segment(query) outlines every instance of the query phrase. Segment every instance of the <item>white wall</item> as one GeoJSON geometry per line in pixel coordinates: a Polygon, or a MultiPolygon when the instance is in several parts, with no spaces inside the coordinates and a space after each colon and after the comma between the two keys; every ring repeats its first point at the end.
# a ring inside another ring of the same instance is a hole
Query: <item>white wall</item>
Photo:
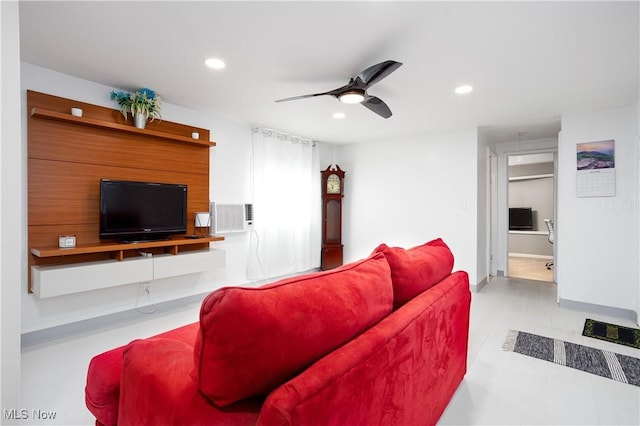
{"type": "MultiPolygon", "coordinates": [[[[517,179],[510,180],[508,186],[508,199],[509,207],[531,207],[533,211],[533,231],[544,234],[536,234],[514,231],[508,231],[508,254],[536,255],[553,257],[553,245],[549,243],[545,219],[554,219],[554,177],[517,179]]],[[[514,165],[508,167],[510,177],[522,177],[549,174],[553,174],[554,170],[553,163],[538,163],[520,166],[514,165]]]]}
{"type": "Polygon", "coordinates": [[[477,192],[477,136],[475,129],[462,132],[428,136],[418,139],[401,139],[393,141],[343,145],[336,148],[336,158],[342,169],[346,171],[343,217],[343,239],[346,262],[368,256],[377,245],[385,243],[391,246],[409,247],[421,244],[434,238],[441,237],[449,245],[455,256],[454,268],[466,270],[470,276],[470,284],[476,284],[477,192]]]}
{"type": "MultiPolygon", "coordinates": [[[[23,110],[16,108],[20,101],[19,85],[20,81],[18,7],[18,2],[2,1],[0,5],[0,49],[2,53],[0,63],[0,252],[0,412],[4,413],[4,409],[20,409],[20,287],[21,266],[26,264],[23,254],[23,248],[21,203],[22,189],[18,183],[23,172],[21,167],[20,124],[23,110]]],[[[0,423],[5,424],[2,417],[0,423]]]]}
{"type": "MultiPolygon", "coordinates": [[[[334,146],[317,144],[321,169],[337,162],[346,172],[344,214],[345,262],[366,256],[380,243],[409,247],[440,236],[451,246],[456,259],[455,268],[468,271],[473,286],[487,277],[486,196],[483,179],[486,174],[486,147],[474,130],[386,142],[334,146]]],[[[575,142],[615,138],[617,142],[619,196],[609,200],[602,199],[569,201],[562,211],[570,224],[566,232],[579,234],[586,219],[581,204],[586,201],[588,217],[596,216],[599,224],[613,224],[617,227],[610,235],[622,235],[624,249],[616,250],[618,237],[597,237],[599,252],[605,247],[614,254],[604,255],[611,268],[590,260],[584,265],[596,265],[600,270],[594,276],[580,262],[585,257],[572,254],[572,247],[568,247],[558,260],[557,272],[564,271],[565,299],[625,309],[635,309],[638,303],[638,259],[637,210],[637,193],[633,179],[637,175],[633,141],[637,141],[637,111],[631,107],[612,111],[563,117],[565,147],[559,168],[566,173],[560,198],[575,197],[575,142]],[[585,284],[572,273],[577,264],[578,275],[589,280],[585,284]],[[607,297],[602,298],[602,282],[606,283],[607,297]],[[573,225],[576,214],[580,217],[579,225],[573,225]]],[[[167,120],[186,123],[211,129],[212,138],[219,144],[211,150],[211,200],[225,202],[251,202],[250,175],[251,129],[248,123],[238,123],[171,104],[165,104],[162,115],[167,120]]],[[[135,308],[139,286],[133,285],[41,300],[27,293],[26,266],[21,269],[21,320],[23,333],[135,308]]],[[[247,284],[246,267],[252,256],[248,251],[248,233],[229,237],[213,246],[226,250],[227,268],[199,275],[157,281],[152,284],[152,299],[154,303],[209,291],[224,285],[247,284]]],[[[24,63],[21,69],[21,92],[24,114],[25,90],[30,89],[114,108],[107,95],[112,88],[24,63]]],[[[23,175],[24,193],[19,197],[24,213],[14,225],[26,218],[26,171],[20,169],[26,164],[26,132],[24,128],[19,160],[2,160],[3,174],[23,175]]],[[[508,144],[499,151],[506,167],[506,154],[512,147],[508,144]]],[[[587,249],[586,243],[578,238],[577,248],[587,249]]],[[[534,140],[530,146],[523,142],[523,148],[532,149],[538,147],[534,140]]],[[[26,265],[27,246],[21,250],[26,265]]],[[[26,223],[22,222],[21,233],[26,234],[26,223]]],[[[21,240],[12,242],[12,247],[23,244],[21,240]]],[[[506,224],[503,237],[506,246],[506,224]]]]}
{"type": "MultiPolygon", "coordinates": [[[[636,161],[635,179],[634,180],[636,184],[635,197],[636,217],[638,216],[637,212],[640,211],[640,134],[640,101],[635,105],[636,111],[636,123],[637,127],[636,136],[637,140],[635,144],[636,149],[635,153],[636,161]]],[[[640,266],[637,272],[636,306],[636,323],[640,326],[640,266]]],[[[640,220],[637,220],[635,224],[635,235],[636,241],[635,245],[638,251],[637,264],[640,264],[640,220]]]]}
{"type": "MultiPolygon", "coordinates": [[[[252,202],[251,173],[251,124],[240,123],[164,102],[162,113],[163,119],[210,129],[211,139],[218,144],[210,151],[211,169],[210,200],[223,203],[237,203],[252,202]]],[[[35,295],[27,293],[26,265],[21,272],[21,304],[22,308],[21,331],[26,333],[131,309],[138,307],[139,284],[127,285],[47,299],[38,299],[35,295]]],[[[151,284],[151,304],[209,292],[224,285],[255,285],[263,283],[267,276],[256,282],[251,282],[247,277],[247,264],[257,262],[256,254],[250,251],[251,233],[227,235],[224,242],[213,243],[213,247],[224,250],[226,257],[226,267],[209,271],[205,273],[154,281],[151,284]]],[[[26,89],[32,90],[112,108],[118,107],[109,98],[109,93],[113,88],[53,71],[26,63],[21,63],[22,82],[21,87],[22,111],[26,111],[26,89]]],[[[316,142],[316,152],[322,169],[335,161],[335,152],[331,145],[316,142]]],[[[9,164],[19,173],[18,164],[26,165],[26,120],[23,119],[22,158],[9,164]]],[[[25,198],[20,204],[26,221],[26,171],[23,176],[25,198]]],[[[26,222],[22,230],[26,236],[26,222]]],[[[28,248],[23,251],[26,257],[28,248]]]]}
{"type": "MultiPolygon", "coordinates": [[[[635,153],[636,161],[635,179],[634,180],[636,185],[635,196],[636,218],[638,215],[638,211],[640,211],[640,134],[640,101],[635,105],[636,111],[636,123],[637,127],[636,136],[637,140],[635,144],[636,149],[635,153]]],[[[636,308],[636,323],[640,326],[640,266],[637,271],[636,308]]],[[[637,220],[635,224],[635,235],[636,241],[635,245],[638,251],[637,264],[640,264],[640,220],[637,220]]]]}
{"type": "Polygon", "coordinates": [[[636,313],[638,296],[638,194],[636,189],[638,144],[638,120],[637,105],[581,114],[568,114],[563,116],[558,149],[558,209],[556,253],[557,257],[556,272],[560,303],[569,306],[577,305],[591,309],[604,309],[614,314],[633,317],[636,313]],[[616,196],[581,198],[576,196],[576,143],[615,139],[616,196]]]}
{"type": "MultiPolygon", "coordinates": [[[[210,196],[211,201],[240,202],[251,201],[250,180],[251,128],[249,124],[234,122],[179,106],[163,103],[163,119],[211,129],[211,139],[217,142],[217,146],[211,149],[211,173],[210,196]]],[[[140,285],[129,285],[39,300],[35,295],[27,293],[27,272],[25,266],[21,272],[22,333],[30,332],[108,314],[136,308],[140,285]]],[[[155,281],[151,283],[151,303],[157,303],[207,292],[225,285],[247,284],[246,265],[248,257],[248,233],[227,237],[225,242],[213,243],[213,247],[225,250],[227,266],[223,269],[212,270],[206,273],[155,281]]],[[[32,90],[112,108],[117,108],[108,96],[112,88],[25,63],[21,63],[21,93],[23,106],[20,110],[21,115],[26,109],[26,89],[32,90]]],[[[7,165],[20,175],[20,166],[26,164],[26,120],[23,120],[23,136],[21,142],[23,157],[18,161],[12,161],[7,165]]],[[[26,221],[26,195],[21,203],[24,214],[22,218],[26,221]]],[[[26,171],[23,175],[24,190],[26,194],[26,171]]],[[[27,256],[28,248],[24,247],[22,255],[27,256]]],[[[26,222],[22,229],[26,236],[26,222]]]]}
{"type": "MultiPolygon", "coordinates": [[[[164,102],[162,112],[163,119],[210,129],[211,139],[218,144],[210,150],[210,201],[224,203],[237,203],[252,202],[251,148],[252,126],[248,123],[238,123],[209,114],[164,102]]],[[[27,293],[27,274],[26,265],[22,271],[21,299],[22,313],[21,326],[22,334],[131,309],[138,307],[139,284],[127,285],[47,299],[39,299],[35,295],[27,293]]],[[[225,251],[226,267],[212,270],[204,273],[155,281],[151,282],[151,303],[157,303],[205,293],[226,285],[258,285],[271,277],[263,277],[259,282],[252,282],[247,277],[247,264],[257,261],[256,255],[250,251],[251,233],[225,235],[225,241],[213,243],[213,247],[225,251]]],[[[26,89],[32,90],[112,108],[118,107],[109,98],[109,93],[113,88],[53,71],[26,63],[21,63],[21,93],[23,106],[21,112],[26,110],[26,89]]],[[[335,154],[330,144],[315,143],[322,169],[334,160],[335,154]]],[[[22,159],[9,164],[14,167],[26,164],[26,120],[23,120],[22,159]]],[[[26,222],[26,198],[21,203],[26,222]]],[[[26,195],[26,172],[23,172],[24,191],[26,195]]],[[[24,223],[23,231],[26,236],[26,223],[24,223]]],[[[28,248],[23,250],[26,257],[28,248]]]]}
{"type": "Polygon", "coordinates": [[[471,283],[478,285],[478,290],[489,281],[490,270],[491,212],[491,192],[490,183],[491,179],[490,141],[480,132],[478,132],[477,157],[477,265],[477,283],[471,283]]]}

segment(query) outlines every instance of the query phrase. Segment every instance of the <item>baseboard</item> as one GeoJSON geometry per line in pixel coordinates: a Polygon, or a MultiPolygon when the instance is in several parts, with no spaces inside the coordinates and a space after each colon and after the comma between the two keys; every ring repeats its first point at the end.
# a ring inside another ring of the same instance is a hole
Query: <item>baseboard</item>
{"type": "Polygon", "coordinates": [[[629,319],[637,322],[638,317],[636,312],[628,309],[611,307],[607,306],[576,301],[560,298],[559,305],[566,308],[579,311],[583,311],[598,314],[614,317],[629,319]]]}
{"type": "MultiPolygon", "coordinates": [[[[101,316],[52,327],[35,331],[25,333],[21,335],[21,347],[25,347],[58,339],[72,335],[77,334],[136,320],[149,316],[137,308],[101,316]]],[[[181,298],[158,303],[154,305],[153,315],[165,313],[196,303],[202,303],[203,299],[211,292],[202,293],[181,298]]]]}
{"type": "Polygon", "coordinates": [[[473,292],[478,292],[482,290],[482,288],[488,284],[488,277],[485,277],[478,283],[474,285],[470,285],[470,291],[473,292]]]}

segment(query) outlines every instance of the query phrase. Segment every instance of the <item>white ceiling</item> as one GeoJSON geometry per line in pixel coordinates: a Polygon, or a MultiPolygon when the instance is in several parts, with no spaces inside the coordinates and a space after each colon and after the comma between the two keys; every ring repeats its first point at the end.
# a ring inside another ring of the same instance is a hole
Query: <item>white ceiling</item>
{"type": "Polygon", "coordinates": [[[151,2],[44,2],[20,2],[21,58],[26,62],[117,88],[132,90],[143,86],[156,90],[166,102],[206,111],[240,122],[260,124],[324,142],[345,143],[402,138],[419,138],[424,134],[481,128],[496,141],[516,141],[518,132],[527,131],[527,140],[557,135],[560,115],[632,104],[639,100],[639,2],[360,2],[151,2]],[[280,98],[327,91],[343,85],[365,68],[389,58],[405,64],[367,92],[384,100],[395,114],[385,120],[360,105],[345,105],[329,95],[283,103],[273,102],[280,98]],[[211,56],[224,59],[228,66],[222,71],[213,71],[204,67],[203,60],[211,56]],[[463,97],[452,92],[462,83],[474,85],[474,92],[463,97]],[[341,121],[331,118],[339,110],[348,116],[341,121]]]}

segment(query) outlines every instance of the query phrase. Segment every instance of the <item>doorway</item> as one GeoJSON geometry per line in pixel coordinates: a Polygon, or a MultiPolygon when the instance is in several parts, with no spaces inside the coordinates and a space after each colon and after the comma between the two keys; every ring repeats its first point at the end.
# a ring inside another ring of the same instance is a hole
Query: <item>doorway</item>
{"type": "Polygon", "coordinates": [[[555,168],[553,151],[544,153],[522,154],[518,153],[507,156],[508,182],[507,192],[508,208],[508,226],[507,245],[508,249],[507,274],[510,278],[520,278],[532,280],[550,282],[554,282],[554,248],[550,238],[549,226],[554,222],[555,214],[555,168]]]}

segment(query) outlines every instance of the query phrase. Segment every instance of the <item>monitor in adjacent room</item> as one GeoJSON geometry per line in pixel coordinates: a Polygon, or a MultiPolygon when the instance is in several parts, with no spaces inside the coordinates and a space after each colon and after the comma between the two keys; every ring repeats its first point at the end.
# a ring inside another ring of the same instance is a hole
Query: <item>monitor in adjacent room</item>
{"type": "Polygon", "coordinates": [[[165,239],[172,235],[186,233],[187,199],[187,185],[181,184],[127,181],[107,179],[101,179],[100,184],[100,239],[116,239],[130,242],[134,241],[157,240],[165,239]]]}
{"type": "Polygon", "coordinates": [[[509,230],[533,230],[533,219],[532,208],[528,207],[510,207],[509,210],[509,230]]]}

